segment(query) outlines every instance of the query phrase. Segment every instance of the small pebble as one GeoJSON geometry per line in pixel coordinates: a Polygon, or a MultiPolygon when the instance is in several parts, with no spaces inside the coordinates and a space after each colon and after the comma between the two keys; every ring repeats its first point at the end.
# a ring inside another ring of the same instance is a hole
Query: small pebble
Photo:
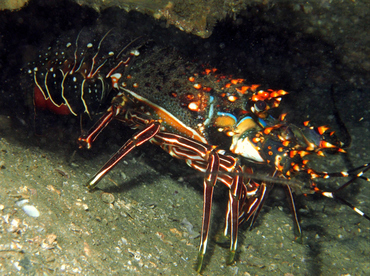
{"type": "Polygon", "coordinates": [[[27,199],[22,199],[24,200],[20,200],[16,202],[16,204],[19,208],[20,207],[29,202],[29,200],[27,199]]]}
{"type": "Polygon", "coordinates": [[[30,205],[24,205],[22,208],[23,210],[28,216],[33,217],[39,217],[40,215],[39,211],[34,206],[30,205]]]}
{"type": "Polygon", "coordinates": [[[126,180],[127,178],[126,174],[124,172],[120,172],[120,175],[123,180],[126,180]]]}
{"type": "Polygon", "coordinates": [[[103,202],[107,203],[111,203],[110,204],[114,202],[115,199],[113,194],[109,193],[107,193],[103,192],[101,195],[101,197],[103,201],[103,202]]]}

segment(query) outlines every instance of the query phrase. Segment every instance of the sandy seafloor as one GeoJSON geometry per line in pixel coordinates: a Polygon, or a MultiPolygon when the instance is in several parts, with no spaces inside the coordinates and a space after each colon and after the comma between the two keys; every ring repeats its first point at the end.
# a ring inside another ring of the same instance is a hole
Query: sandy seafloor
{"type": "MultiPolygon", "coordinates": [[[[174,160],[151,144],[132,153],[111,172],[99,185],[100,190],[90,193],[83,185],[118,148],[117,140],[113,143],[103,136],[95,142],[96,147],[90,152],[78,150],[71,137],[65,140],[66,129],[56,127],[39,136],[32,135],[3,116],[1,120],[0,141],[0,273],[5,276],[20,273],[31,275],[58,275],[62,274],[103,275],[196,275],[194,266],[198,250],[202,211],[201,179],[181,161],[174,160]],[[34,218],[24,214],[19,201],[28,199],[27,204],[35,206],[40,213],[40,217],[34,218]]],[[[293,224],[282,188],[276,187],[252,230],[241,230],[236,263],[230,266],[224,264],[229,249],[218,246],[211,238],[202,275],[368,275],[370,271],[370,222],[358,215],[349,208],[329,199],[297,197],[303,234],[303,244],[294,242],[293,224]]],[[[369,118],[365,107],[368,102],[366,92],[360,102],[350,95],[338,103],[339,111],[346,115],[348,129],[354,141],[345,157],[336,155],[313,162],[315,168],[336,171],[344,169],[344,159],[356,166],[370,161],[369,136],[369,118]]],[[[370,190],[368,182],[359,180],[341,194],[363,211],[370,212],[370,190]]],[[[224,203],[227,193],[223,191],[218,193],[213,210],[216,215],[212,222],[212,234],[223,228],[224,203]]],[[[112,132],[133,132],[116,124],[111,127],[112,132]]],[[[324,182],[321,187],[327,187],[329,182],[324,182]]],[[[334,180],[331,187],[338,187],[334,180]]],[[[344,179],[339,179],[337,183],[343,183],[344,179]]],[[[311,109],[312,114],[320,114],[311,109]]]]}

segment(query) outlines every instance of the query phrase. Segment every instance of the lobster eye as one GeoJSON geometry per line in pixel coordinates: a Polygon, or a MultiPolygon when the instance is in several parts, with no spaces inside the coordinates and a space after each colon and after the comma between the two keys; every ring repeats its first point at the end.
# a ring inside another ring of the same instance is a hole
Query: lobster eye
{"type": "Polygon", "coordinates": [[[260,112],[265,111],[265,110],[267,106],[266,102],[264,101],[259,100],[259,101],[256,102],[254,106],[257,112],[260,112]]]}

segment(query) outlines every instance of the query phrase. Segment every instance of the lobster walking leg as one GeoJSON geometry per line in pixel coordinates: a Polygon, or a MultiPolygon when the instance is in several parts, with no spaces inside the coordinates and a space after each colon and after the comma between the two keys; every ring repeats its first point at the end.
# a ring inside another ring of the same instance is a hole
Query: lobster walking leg
{"type": "Polygon", "coordinates": [[[160,126],[160,122],[153,122],[136,134],[121,147],[107,162],[93,177],[86,185],[89,189],[93,189],[102,178],[124,157],[132,150],[136,147],[141,145],[149,140],[159,132],[160,126]]]}
{"type": "Polygon", "coordinates": [[[220,162],[218,154],[213,150],[212,150],[209,157],[206,173],[204,180],[204,189],[203,212],[202,227],[201,238],[198,257],[197,272],[201,272],[200,271],[202,267],[203,260],[206,250],[208,239],[210,221],[214,187],[216,183],[219,167],[220,162]]]}
{"type": "Polygon", "coordinates": [[[90,150],[92,144],[101,132],[111,121],[118,113],[119,115],[120,109],[118,108],[113,109],[113,106],[108,109],[108,110],[94,125],[89,131],[88,134],[85,135],[81,137],[79,137],[78,142],[79,143],[81,148],[85,147],[90,150]]]}
{"type": "Polygon", "coordinates": [[[302,232],[300,224],[298,219],[293,192],[291,187],[288,185],[284,185],[284,189],[286,190],[290,204],[291,210],[295,224],[296,228],[296,237],[299,242],[302,243],[302,232]]]}
{"type": "Polygon", "coordinates": [[[204,184],[204,193],[203,214],[201,238],[196,269],[200,273],[203,261],[206,250],[209,232],[213,192],[217,179],[223,183],[230,189],[229,196],[228,210],[226,219],[230,225],[230,255],[228,259],[228,264],[233,263],[237,245],[237,240],[240,204],[240,200],[245,201],[246,192],[242,199],[242,194],[246,189],[243,181],[242,170],[240,166],[236,166],[237,160],[230,156],[220,155],[215,151],[215,147],[207,145],[197,141],[176,134],[165,132],[160,132],[153,138],[152,142],[160,145],[173,156],[180,159],[185,159],[189,165],[197,170],[205,173],[204,184]],[[232,172],[233,177],[229,177],[225,172],[232,172]]]}
{"type": "Polygon", "coordinates": [[[230,252],[229,257],[227,260],[227,264],[233,264],[237,246],[237,241],[239,221],[239,213],[241,194],[243,182],[243,178],[241,173],[242,171],[239,165],[235,171],[235,175],[232,183],[231,188],[229,191],[229,200],[228,207],[230,211],[230,216],[229,214],[230,220],[230,252]]]}

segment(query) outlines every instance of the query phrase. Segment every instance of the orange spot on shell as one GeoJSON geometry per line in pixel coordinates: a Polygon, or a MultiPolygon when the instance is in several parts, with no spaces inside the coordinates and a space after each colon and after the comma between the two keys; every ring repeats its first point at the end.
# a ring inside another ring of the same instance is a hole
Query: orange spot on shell
{"type": "Polygon", "coordinates": [[[272,127],[269,127],[264,129],[264,134],[268,135],[273,129],[272,127]]]}
{"type": "Polygon", "coordinates": [[[192,86],[196,89],[200,89],[202,87],[201,84],[195,84],[192,86]]]}
{"type": "Polygon", "coordinates": [[[251,87],[247,86],[243,86],[240,88],[236,88],[236,90],[240,93],[245,94],[245,92],[251,87]]]}
{"type": "Polygon", "coordinates": [[[258,92],[258,95],[263,98],[265,99],[270,98],[270,93],[269,93],[265,91],[262,90],[258,92]]]}
{"type": "Polygon", "coordinates": [[[251,99],[253,102],[257,102],[259,99],[260,98],[256,95],[253,95],[251,99]]]}
{"type": "Polygon", "coordinates": [[[241,83],[245,80],[243,79],[233,79],[232,78],[231,83],[235,85],[236,84],[241,83]]]}
{"type": "Polygon", "coordinates": [[[257,143],[261,140],[259,138],[255,137],[252,139],[253,143],[257,143]]]}
{"type": "Polygon", "coordinates": [[[186,100],[190,101],[194,99],[196,97],[191,93],[186,93],[185,96],[186,100]]]}
{"type": "Polygon", "coordinates": [[[190,104],[189,102],[188,108],[192,111],[199,111],[199,104],[196,102],[191,102],[190,104]]]}
{"type": "Polygon", "coordinates": [[[287,140],[282,142],[283,146],[287,147],[290,143],[291,142],[287,140]]]}
{"type": "Polygon", "coordinates": [[[278,94],[281,96],[283,96],[289,94],[287,91],[283,90],[278,90],[278,94]]]}
{"type": "Polygon", "coordinates": [[[318,131],[320,134],[321,135],[324,133],[326,133],[324,132],[330,128],[325,126],[320,126],[319,128],[318,126],[318,131]]]}
{"type": "Polygon", "coordinates": [[[192,77],[190,77],[187,79],[191,82],[194,82],[195,80],[195,78],[191,76],[192,77]]]}
{"type": "Polygon", "coordinates": [[[271,92],[270,96],[271,98],[275,98],[281,96],[275,91],[273,92],[271,92]]]}
{"type": "Polygon", "coordinates": [[[228,98],[228,99],[230,102],[234,102],[239,98],[233,95],[230,95],[228,98]]]}
{"type": "Polygon", "coordinates": [[[325,141],[321,141],[320,143],[320,147],[323,148],[335,148],[335,146],[330,143],[329,143],[325,141]]]}
{"type": "Polygon", "coordinates": [[[302,158],[307,155],[310,154],[309,152],[305,151],[299,151],[299,154],[301,158],[302,158]]]}
{"type": "Polygon", "coordinates": [[[254,91],[261,85],[259,85],[253,84],[255,85],[251,85],[251,87],[250,87],[252,91],[254,91]]]}
{"type": "Polygon", "coordinates": [[[284,114],[281,114],[279,118],[281,120],[279,121],[284,121],[287,115],[287,113],[282,113],[284,114]]]}

